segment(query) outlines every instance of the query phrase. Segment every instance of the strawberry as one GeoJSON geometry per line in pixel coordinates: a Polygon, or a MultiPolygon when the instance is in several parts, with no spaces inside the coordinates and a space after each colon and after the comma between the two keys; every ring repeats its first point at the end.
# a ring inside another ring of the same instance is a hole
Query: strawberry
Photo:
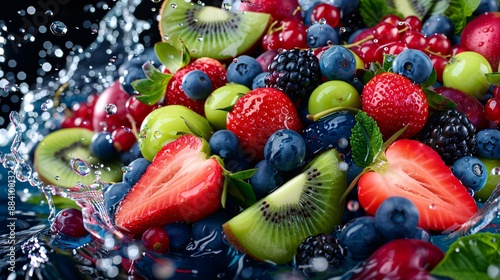
{"type": "Polygon", "coordinates": [[[166,105],[175,105],[173,104],[184,105],[204,117],[204,100],[193,100],[186,95],[181,87],[183,78],[187,73],[193,70],[199,70],[205,72],[210,77],[212,84],[212,91],[226,84],[227,82],[225,67],[217,60],[207,57],[203,57],[195,60],[185,66],[174,73],[167,86],[165,97],[166,105]]]}
{"type": "Polygon", "coordinates": [[[358,182],[358,197],[360,203],[368,214],[374,215],[379,206],[386,198],[394,196],[401,196],[413,201],[419,212],[419,226],[432,231],[444,231],[460,225],[467,221],[478,209],[473,198],[462,184],[458,178],[454,176],[449,167],[445,165],[438,153],[428,146],[416,140],[406,139],[400,139],[391,144],[386,151],[375,160],[375,164],[368,167],[370,171],[362,174],[358,182]]]}
{"type": "Polygon", "coordinates": [[[235,133],[240,141],[242,151],[244,152],[251,161],[257,161],[263,159],[263,150],[267,140],[275,131],[285,128],[291,129],[301,134],[302,126],[297,110],[294,105],[287,95],[281,91],[273,88],[257,88],[247,93],[238,99],[232,109],[227,116],[226,125],[227,129],[235,133]]]}
{"type": "Polygon", "coordinates": [[[143,175],[124,198],[115,215],[115,220],[117,227],[123,229],[135,237],[140,237],[145,230],[151,227],[163,227],[172,222],[183,221],[190,223],[195,222],[217,211],[221,205],[221,197],[224,179],[223,170],[215,158],[207,158],[208,143],[202,139],[187,133],[176,140],[165,145],[155,157],[143,175]]]}
{"type": "Polygon", "coordinates": [[[374,76],[366,85],[362,93],[362,110],[364,111],[376,121],[384,138],[387,139],[403,127],[407,126],[407,128],[400,138],[410,138],[418,133],[423,127],[427,121],[429,112],[429,108],[426,96],[423,90],[417,85],[413,83],[407,78],[401,75],[389,72],[385,72],[374,76]]]}

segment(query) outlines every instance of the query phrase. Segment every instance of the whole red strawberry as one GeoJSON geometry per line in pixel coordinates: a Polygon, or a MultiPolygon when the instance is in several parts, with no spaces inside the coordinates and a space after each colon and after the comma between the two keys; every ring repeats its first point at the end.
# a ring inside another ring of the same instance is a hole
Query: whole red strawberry
{"type": "Polygon", "coordinates": [[[167,86],[165,97],[165,101],[166,105],[184,105],[204,117],[204,100],[193,100],[186,95],[181,86],[183,78],[187,73],[193,70],[199,70],[204,72],[209,76],[212,83],[212,91],[226,84],[227,82],[225,67],[217,60],[207,57],[203,57],[195,60],[189,64],[175,72],[167,86]]]}
{"type": "Polygon", "coordinates": [[[387,139],[403,127],[407,126],[407,128],[401,136],[401,138],[410,138],[416,135],[423,127],[427,121],[429,112],[429,108],[426,96],[421,88],[402,75],[386,72],[375,76],[368,82],[364,88],[362,95],[362,109],[376,121],[384,138],[387,139]]]}
{"type": "Polygon", "coordinates": [[[250,160],[257,161],[263,159],[263,150],[267,140],[272,133],[280,129],[287,128],[301,133],[302,125],[296,109],[294,105],[287,95],[281,91],[273,88],[257,88],[240,97],[235,104],[232,111],[227,114],[226,128],[237,135],[241,145],[242,150],[250,160]]]}

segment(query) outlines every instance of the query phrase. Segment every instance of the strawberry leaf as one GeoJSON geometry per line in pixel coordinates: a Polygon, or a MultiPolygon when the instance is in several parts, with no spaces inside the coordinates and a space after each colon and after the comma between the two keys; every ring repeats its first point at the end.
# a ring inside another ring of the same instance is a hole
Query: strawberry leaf
{"type": "Polygon", "coordinates": [[[487,81],[491,84],[496,86],[500,86],[500,72],[495,72],[497,73],[489,73],[485,74],[487,81]]]}
{"type": "Polygon", "coordinates": [[[477,8],[482,0],[450,0],[449,5],[445,11],[444,15],[448,16],[450,20],[454,23],[454,31],[457,35],[461,33],[467,22],[468,18],[472,16],[473,13],[477,8]]]}
{"type": "Polygon", "coordinates": [[[384,56],[382,68],[387,72],[391,71],[392,69],[392,67],[393,61],[396,56],[397,55],[389,54],[384,54],[384,56]]]}
{"type": "Polygon", "coordinates": [[[439,110],[453,109],[457,107],[457,104],[451,100],[444,96],[443,96],[428,88],[423,88],[423,90],[426,95],[428,103],[429,106],[434,109],[439,110]]]}
{"type": "Polygon", "coordinates": [[[168,83],[173,75],[162,73],[156,69],[154,71],[148,68],[149,72],[145,75],[149,75],[152,79],[149,78],[136,80],[131,83],[132,87],[140,94],[136,97],[139,101],[148,105],[153,105],[162,99],[165,94],[168,83]]]}
{"type": "Polygon", "coordinates": [[[373,161],[376,155],[378,154],[382,147],[383,143],[382,135],[377,125],[376,121],[364,112],[359,110],[355,117],[356,123],[352,129],[352,134],[350,138],[350,142],[352,147],[352,156],[355,164],[363,168],[369,166],[373,161]]]}
{"type": "Polygon", "coordinates": [[[401,18],[405,17],[394,8],[388,5],[385,0],[360,0],[359,9],[360,14],[364,23],[368,26],[374,26],[380,22],[383,17],[389,14],[393,14],[397,15],[401,18]]]}
{"type": "Polygon", "coordinates": [[[357,69],[356,72],[356,76],[360,79],[361,83],[365,84],[375,76],[375,74],[371,71],[364,69],[357,69]]]}
{"type": "Polygon", "coordinates": [[[175,45],[171,43],[165,42],[159,42],[154,45],[154,49],[157,56],[160,61],[170,73],[174,73],[183,67],[187,65],[190,61],[190,55],[188,49],[180,39],[176,41],[174,40],[175,45]]]}

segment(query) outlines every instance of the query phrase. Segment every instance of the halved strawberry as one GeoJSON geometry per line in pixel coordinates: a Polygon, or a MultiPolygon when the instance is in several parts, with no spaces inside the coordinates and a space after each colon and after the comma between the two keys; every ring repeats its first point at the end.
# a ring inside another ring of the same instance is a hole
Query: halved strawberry
{"type": "Polygon", "coordinates": [[[411,200],[419,211],[419,226],[434,231],[442,231],[452,229],[466,222],[478,209],[473,198],[459,180],[453,174],[450,169],[433,149],[419,141],[407,139],[396,140],[385,152],[385,158],[375,162],[374,166],[370,167],[373,171],[362,174],[358,182],[358,200],[368,214],[374,215],[380,204],[387,198],[393,196],[402,196],[411,200]]]}
{"type": "Polygon", "coordinates": [[[158,153],[139,181],[133,186],[122,202],[115,215],[115,224],[137,238],[146,230],[152,226],[161,227],[176,221],[184,221],[190,223],[197,221],[215,212],[220,208],[224,177],[222,168],[215,158],[207,158],[208,144],[205,140],[195,136],[186,134],[167,144],[158,153]]]}

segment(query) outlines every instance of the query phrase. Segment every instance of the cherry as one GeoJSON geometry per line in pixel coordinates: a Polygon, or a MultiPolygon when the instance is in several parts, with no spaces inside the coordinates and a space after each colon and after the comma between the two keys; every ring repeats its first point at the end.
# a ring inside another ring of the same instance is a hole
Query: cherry
{"type": "Polygon", "coordinates": [[[133,96],[129,97],[125,104],[125,108],[126,108],[128,114],[134,119],[138,126],[140,126],[142,122],[150,112],[151,112],[155,109],[158,108],[158,105],[148,105],[139,101],[136,96],[133,96]]]}
{"type": "Polygon", "coordinates": [[[375,52],[378,49],[379,45],[369,41],[357,46],[355,46],[350,49],[357,54],[365,64],[365,68],[368,68],[369,64],[376,61],[375,52]]]}
{"type": "Polygon", "coordinates": [[[281,45],[279,32],[271,32],[263,36],[262,41],[262,45],[265,51],[273,50],[277,50],[281,48],[282,48],[281,45]]]}
{"type": "Polygon", "coordinates": [[[404,43],[400,42],[391,42],[377,48],[375,51],[374,55],[376,60],[377,61],[381,64],[383,63],[384,57],[385,54],[389,54],[396,55],[400,53],[404,50],[408,48],[407,47],[404,43]]]}
{"type": "Polygon", "coordinates": [[[78,117],[76,117],[75,119],[74,117],[73,127],[77,127],[84,128],[91,130],[93,130],[93,126],[92,121],[91,119],[86,119],[78,117]]]}
{"type": "Polygon", "coordinates": [[[327,3],[320,3],[315,6],[310,16],[310,21],[313,23],[318,22],[324,20],[326,24],[331,25],[329,26],[335,27],[339,24],[340,18],[340,12],[338,8],[334,6],[327,3]]]}
{"type": "Polygon", "coordinates": [[[451,51],[452,52],[450,52],[453,57],[455,55],[462,52],[467,51],[467,48],[462,45],[459,44],[457,45],[452,46],[451,51]]]}
{"type": "Polygon", "coordinates": [[[414,31],[420,31],[422,27],[422,23],[420,19],[418,17],[414,15],[409,15],[411,16],[408,16],[398,25],[399,29],[403,29],[405,27],[409,27],[409,30],[414,31]]]}
{"type": "Polygon", "coordinates": [[[398,41],[400,36],[398,29],[396,26],[390,23],[386,22],[381,22],[376,25],[372,31],[372,35],[374,36],[374,41],[380,45],[383,45],[392,42],[398,41]]]}
{"type": "Polygon", "coordinates": [[[113,145],[119,153],[120,152],[125,151],[129,151],[132,146],[137,142],[137,138],[136,137],[130,128],[120,127],[114,130],[111,135],[112,139],[113,145]]]}
{"type": "Polygon", "coordinates": [[[394,26],[398,26],[399,24],[402,20],[399,16],[393,14],[389,14],[385,16],[381,19],[381,22],[384,22],[392,24],[394,26]]]}
{"type": "Polygon", "coordinates": [[[61,233],[67,236],[77,238],[85,236],[90,233],[85,229],[83,221],[83,216],[81,211],[77,209],[73,208],[67,208],[58,212],[55,218],[54,222],[51,226],[51,231],[56,234],[61,233]]]}
{"type": "Polygon", "coordinates": [[[492,97],[486,102],[485,107],[485,112],[486,118],[487,118],[492,121],[498,123],[500,123],[500,98],[498,97],[492,97]]]}
{"type": "Polygon", "coordinates": [[[144,232],[141,239],[146,249],[152,250],[159,253],[163,253],[167,251],[170,245],[170,239],[168,234],[163,228],[157,227],[151,227],[144,232]]]}
{"type": "Polygon", "coordinates": [[[406,31],[401,37],[400,41],[405,43],[406,44],[408,48],[412,49],[423,50],[427,44],[427,39],[426,41],[425,35],[418,31],[414,31],[412,30],[410,31],[406,31]]]}
{"type": "Polygon", "coordinates": [[[493,89],[492,93],[493,97],[500,98],[500,86],[494,86],[493,89]]]}
{"type": "Polygon", "coordinates": [[[85,119],[90,119],[92,118],[93,108],[93,104],[91,103],[75,103],[72,107],[72,109],[74,113],[74,117],[79,117],[85,119]]]}
{"type": "Polygon", "coordinates": [[[435,54],[446,55],[450,54],[451,50],[451,44],[447,37],[444,34],[436,33],[427,38],[427,47],[424,49],[430,53],[435,54]]]}
{"type": "Polygon", "coordinates": [[[445,58],[441,56],[437,55],[429,54],[429,58],[430,58],[434,68],[435,68],[437,79],[437,81],[443,82],[442,77],[443,71],[448,62],[449,61],[445,58]]]}

